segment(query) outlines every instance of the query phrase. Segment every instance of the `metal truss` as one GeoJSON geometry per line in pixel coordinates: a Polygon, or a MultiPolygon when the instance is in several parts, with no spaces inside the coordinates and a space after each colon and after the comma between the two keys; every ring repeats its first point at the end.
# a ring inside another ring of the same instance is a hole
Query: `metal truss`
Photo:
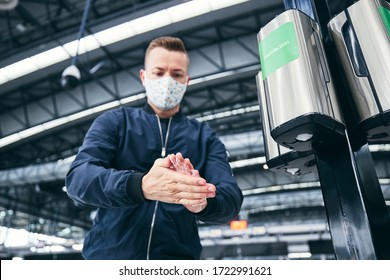
{"type": "MultiPolygon", "coordinates": [[[[143,66],[143,52],[145,48],[145,43],[112,54],[108,48],[104,48],[102,56],[92,61],[87,55],[80,57],[84,79],[84,83],[77,89],[73,91],[63,91],[59,86],[59,74],[53,74],[38,81],[20,86],[15,90],[7,92],[0,109],[4,113],[0,116],[1,124],[1,137],[47,121],[123,97],[138,93],[143,90],[138,78],[138,72],[143,66]],[[98,71],[93,74],[89,71],[97,65],[101,65],[98,71]]],[[[207,26],[199,27],[195,30],[182,30],[183,34],[179,34],[187,44],[192,63],[191,77],[195,78],[234,70],[251,65],[259,65],[257,50],[256,31],[263,20],[264,14],[254,13],[244,18],[240,17],[219,22],[211,27],[207,26]]]]}
{"type": "MultiPolygon", "coordinates": [[[[56,41],[70,33],[74,33],[78,31],[84,6],[84,1],[70,0],[46,1],[38,0],[23,0],[13,10],[6,12],[0,12],[0,36],[1,40],[0,49],[0,60],[22,51],[34,48],[43,43],[47,42],[48,38],[53,41],[56,41]]],[[[101,22],[112,20],[114,14],[122,14],[131,13],[149,6],[164,2],[155,0],[123,0],[119,1],[95,0],[91,2],[91,7],[88,19],[88,26],[93,26],[101,22]]]]}
{"type": "MultiPolygon", "coordinates": [[[[137,72],[143,67],[141,60],[139,64],[129,71],[124,71],[117,73],[112,69],[108,71],[106,76],[97,78],[81,85],[76,89],[71,91],[63,90],[59,87],[57,79],[45,80],[40,83],[21,87],[19,91],[9,93],[3,100],[1,107],[2,114],[0,116],[2,132],[2,137],[28,128],[43,123],[106,103],[143,92],[143,89],[139,81],[137,72]]],[[[183,110],[193,114],[196,106],[199,110],[203,110],[213,108],[217,108],[226,104],[226,100],[241,101],[248,95],[252,102],[257,99],[255,88],[255,84],[252,77],[251,81],[242,82],[233,84],[232,82],[224,88],[220,86],[216,89],[209,87],[203,92],[197,91],[198,95],[192,98],[191,87],[189,89],[188,96],[190,101],[185,100],[183,104],[183,110]],[[203,104],[208,104],[207,108],[203,104]]],[[[213,71],[203,66],[203,76],[214,74],[213,71]]],[[[253,56],[251,61],[245,64],[258,65],[258,58],[253,56]]],[[[225,72],[234,69],[224,69],[225,72]]]]}
{"type": "Polygon", "coordinates": [[[86,132],[90,125],[90,121],[78,125],[70,127],[54,133],[43,135],[33,141],[27,141],[19,143],[16,147],[12,146],[7,149],[4,149],[1,153],[2,160],[0,162],[0,168],[5,169],[15,167],[25,166],[31,164],[37,164],[46,162],[50,162],[68,157],[74,155],[77,151],[84,137],[86,132]]]}
{"type": "MultiPolygon", "coordinates": [[[[88,214],[84,209],[76,207],[62,190],[46,184],[36,184],[32,185],[26,185],[22,188],[1,188],[0,203],[1,207],[8,210],[12,210],[14,217],[18,217],[18,213],[22,213],[36,217],[40,217],[46,220],[52,221],[58,224],[63,224],[63,226],[58,228],[55,232],[44,232],[47,234],[54,234],[63,229],[63,227],[71,225],[85,229],[89,228],[91,224],[91,221],[88,214]]],[[[24,224],[22,219],[12,219],[3,226],[28,229],[30,222],[24,224]]]]}

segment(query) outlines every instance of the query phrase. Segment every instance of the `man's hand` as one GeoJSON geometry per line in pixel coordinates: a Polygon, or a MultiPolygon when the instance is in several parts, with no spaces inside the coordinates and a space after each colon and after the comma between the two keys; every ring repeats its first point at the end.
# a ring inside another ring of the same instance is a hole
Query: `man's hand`
{"type": "MultiPolygon", "coordinates": [[[[188,158],[183,158],[182,154],[180,153],[175,154],[177,155],[172,154],[168,156],[168,157],[173,165],[173,169],[181,173],[188,174],[192,176],[199,177],[200,177],[199,172],[195,170],[192,164],[188,158]]],[[[202,203],[200,204],[188,205],[184,205],[188,210],[194,213],[197,213],[201,211],[207,206],[207,202],[206,198],[204,198],[202,203]]],[[[208,184],[211,188],[216,188],[212,184],[208,184]]],[[[215,192],[214,195],[208,197],[215,197],[215,192]]]]}
{"type": "Polygon", "coordinates": [[[184,159],[180,153],[176,155],[170,155],[163,159],[157,159],[151,169],[142,179],[142,188],[145,198],[151,200],[158,200],[163,202],[181,204],[185,206],[190,211],[196,213],[202,211],[206,206],[206,198],[214,197],[216,189],[214,185],[206,183],[206,180],[200,177],[198,171],[190,171],[194,169],[189,159],[184,159]],[[175,167],[183,163],[188,172],[183,172],[183,170],[174,170],[175,167]]]}

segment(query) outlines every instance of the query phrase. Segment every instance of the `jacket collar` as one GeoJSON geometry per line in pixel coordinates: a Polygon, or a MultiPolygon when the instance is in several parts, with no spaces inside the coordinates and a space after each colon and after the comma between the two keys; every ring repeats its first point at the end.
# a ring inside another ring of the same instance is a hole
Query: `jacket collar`
{"type": "MultiPolygon", "coordinates": [[[[145,106],[143,108],[146,113],[151,114],[155,114],[155,112],[154,112],[152,107],[147,103],[149,102],[146,102],[145,106]]],[[[179,111],[172,117],[175,118],[181,117],[183,116],[181,108],[179,108],[179,111]]]]}

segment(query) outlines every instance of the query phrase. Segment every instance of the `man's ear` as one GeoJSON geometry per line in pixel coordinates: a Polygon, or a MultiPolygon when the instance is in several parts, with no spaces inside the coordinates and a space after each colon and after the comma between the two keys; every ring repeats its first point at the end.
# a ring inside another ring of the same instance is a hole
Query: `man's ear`
{"type": "Polygon", "coordinates": [[[186,85],[188,85],[191,79],[191,77],[189,76],[187,76],[187,80],[186,85]]]}
{"type": "Polygon", "coordinates": [[[146,70],[142,69],[140,71],[140,79],[142,84],[144,84],[145,75],[145,71],[146,70]]]}

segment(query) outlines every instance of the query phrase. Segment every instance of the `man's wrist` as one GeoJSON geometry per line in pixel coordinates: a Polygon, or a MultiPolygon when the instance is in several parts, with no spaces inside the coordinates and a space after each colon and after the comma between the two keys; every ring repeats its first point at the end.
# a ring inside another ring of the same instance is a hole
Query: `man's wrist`
{"type": "Polygon", "coordinates": [[[142,189],[142,180],[146,173],[137,172],[133,172],[129,177],[127,181],[126,188],[127,195],[129,199],[133,202],[138,203],[144,202],[146,200],[142,189]]]}

